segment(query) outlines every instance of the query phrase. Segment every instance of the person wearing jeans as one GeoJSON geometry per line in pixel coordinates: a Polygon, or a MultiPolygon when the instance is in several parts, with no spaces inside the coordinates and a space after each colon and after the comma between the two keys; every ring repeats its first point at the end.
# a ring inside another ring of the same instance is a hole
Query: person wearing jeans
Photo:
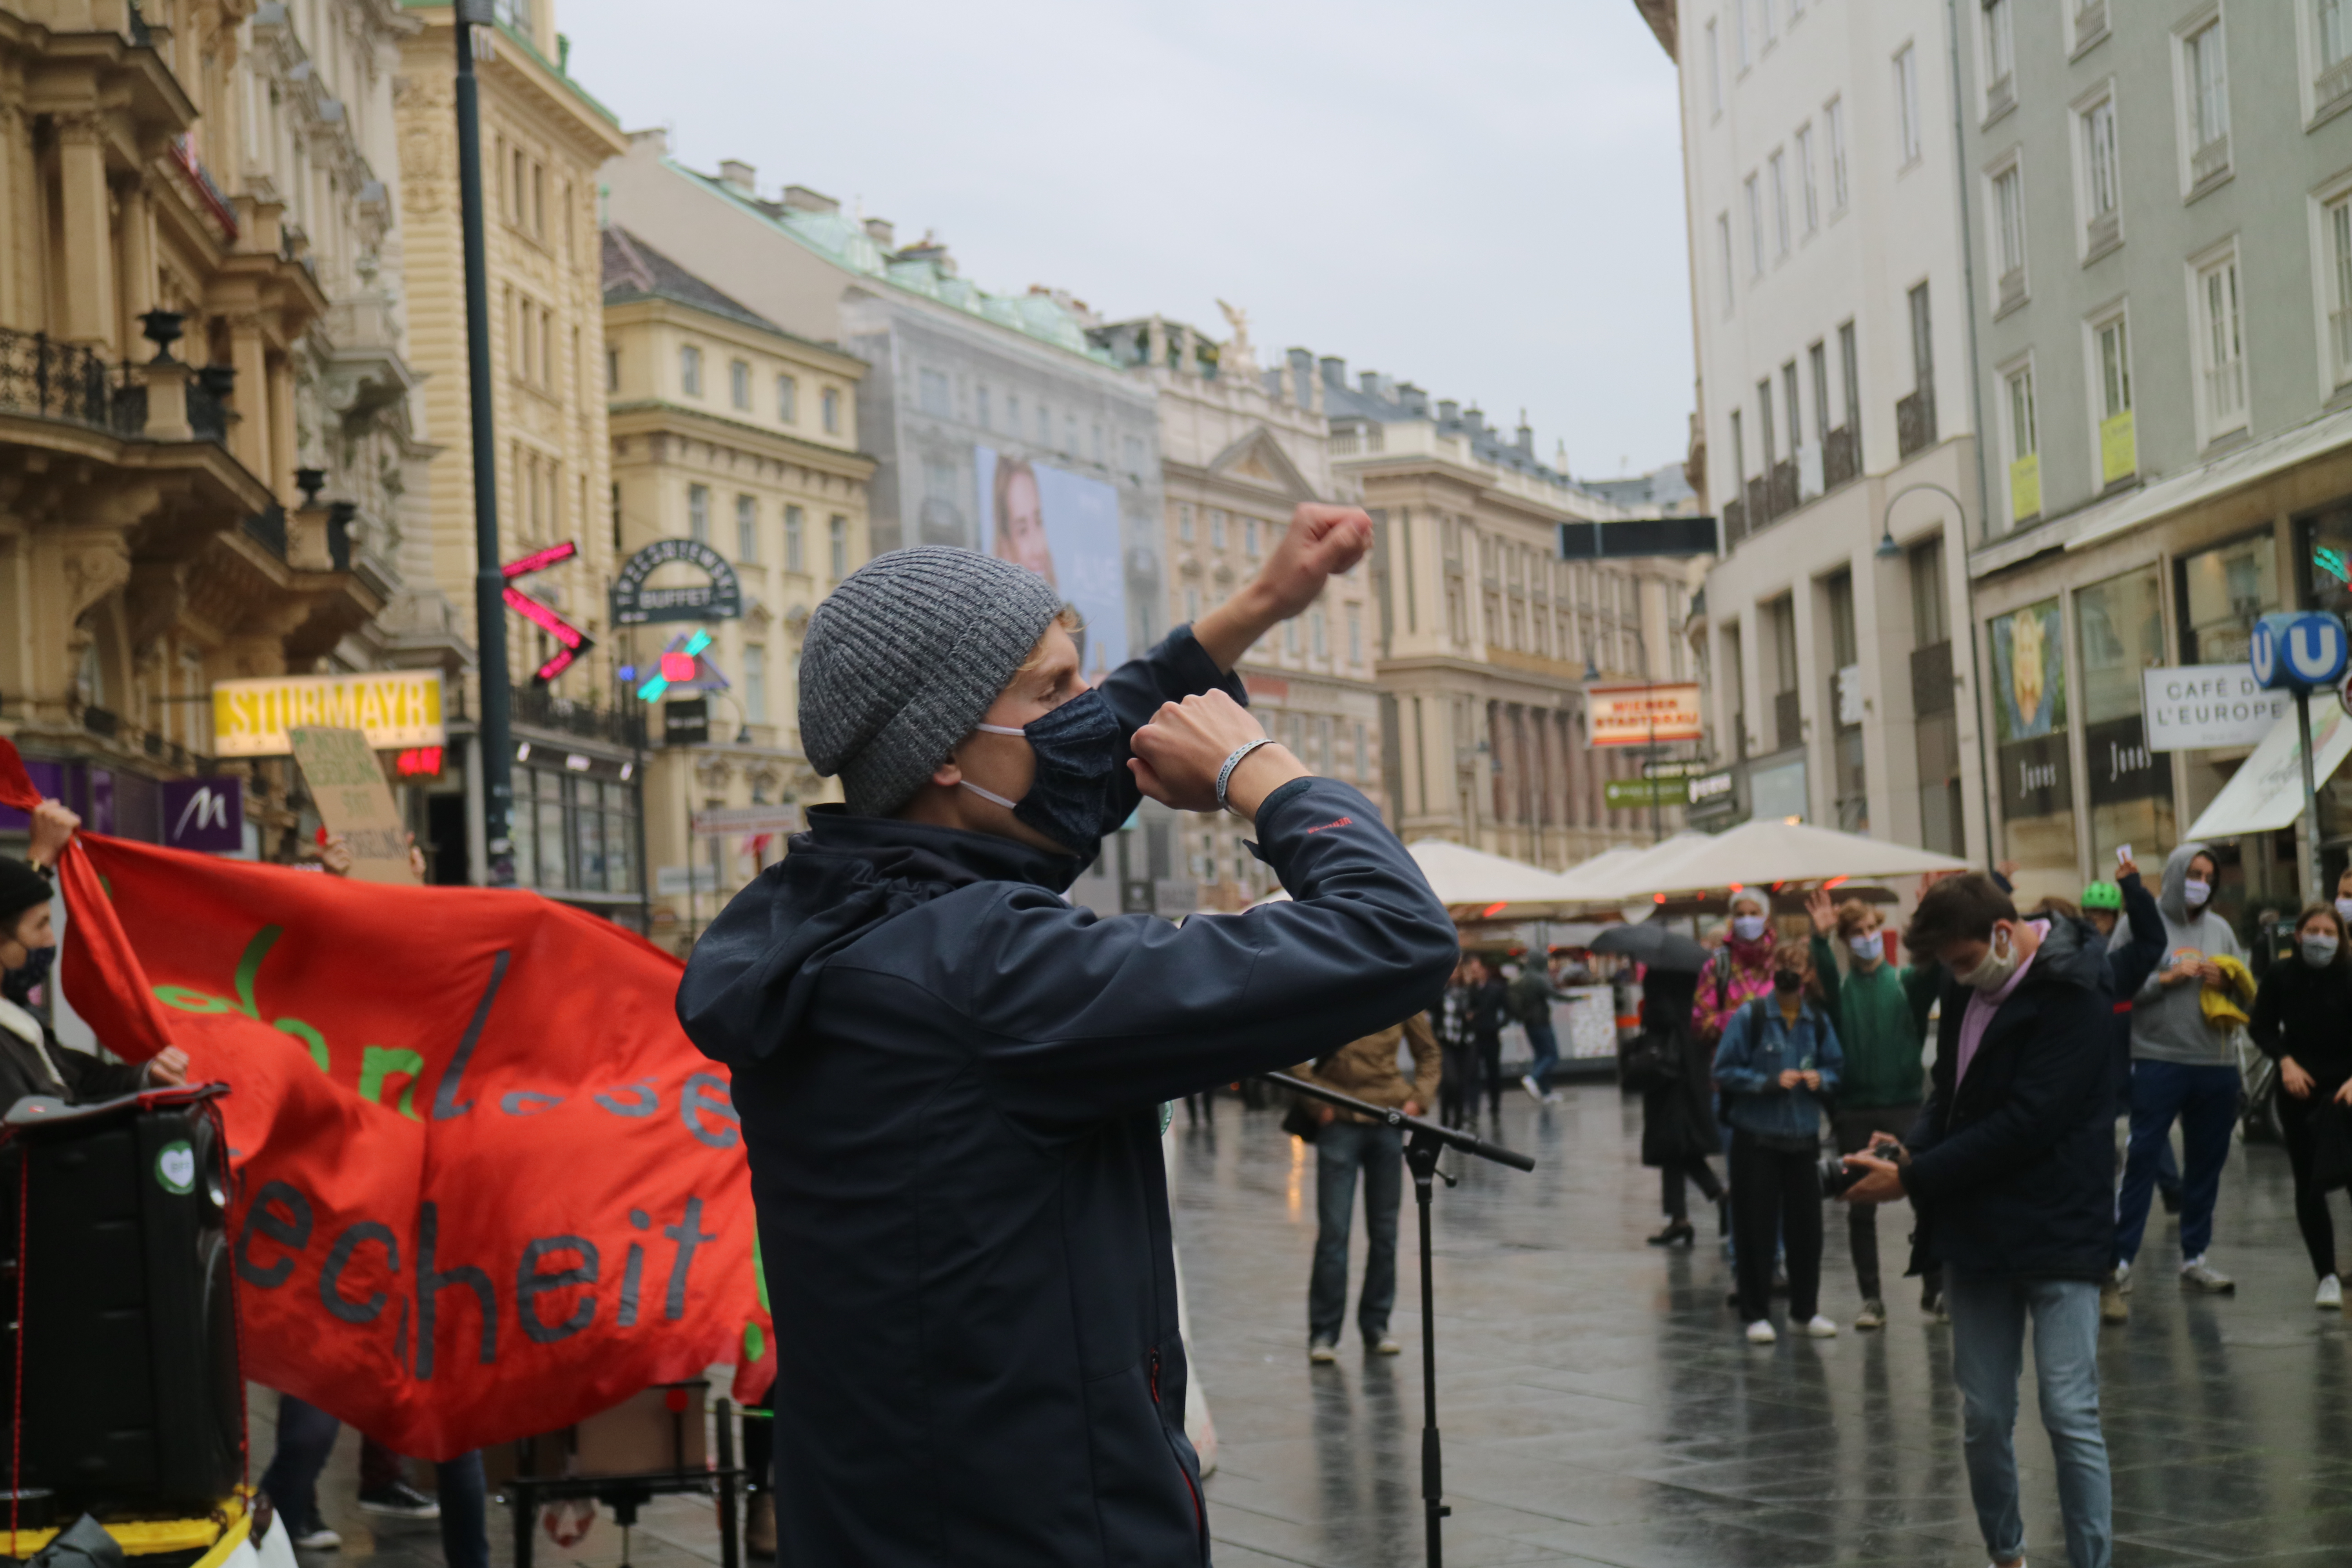
{"type": "Polygon", "coordinates": [[[1552,1001],[1568,999],[1551,982],[1543,956],[1530,952],[1522,962],[1519,973],[1510,981],[1508,987],[1509,1013],[1522,1025],[1531,1049],[1531,1066],[1519,1082],[1539,1104],[1558,1104],[1562,1097],[1550,1089],[1550,1075],[1559,1061],[1557,1037],[1551,1019],[1552,1001]]]}
{"type": "MultiPolygon", "coordinates": [[[[1369,1354],[1395,1355],[1401,1348],[1387,1331],[1396,1289],[1396,1252],[1402,1190],[1402,1135],[1398,1130],[1323,1102],[1308,1102],[1320,1129],[1316,1138],[1318,1231],[1308,1292],[1309,1358],[1318,1364],[1337,1361],[1336,1346],[1345,1318],[1349,1238],[1358,1178],[1361,1173],[1367,1226],[1368,1254],[1358,1312],[1358,1325],[1369,1354]]],[[[1440,1073],[1440,1048],[1425,1015],[1415,1014],[1402,1023],[1352,1042],[1329,1057],[1292,1068],[1293,1076],[1378,1105],[1417,1115],[1434,1099],[1440,1073]],[[1411,1080],[1404,1078],[1398,1064],[1400,1045],[1409,1047],[1414,1068],[1411,1080]]]]}
{"type": "Polygon", "coordinates": [[[1905,1142],[1885,1139],[1845,1161],[1861,1174],[1844,1196],[1856,1205],[1911,1198],[1917,1213],[1912,1272],[1940,1271],[1952,1330],[1954,1377],[1963,1403],[1963,1453],[1982,1539],[1996,1568],[2015,1568],[2026,1558],[2013,1438],[2025,1337],[2032,1331],[2042,1420],[2053,1449],[2072,1568],[2112,1568],[2112,1488],[2098,1406],[2099,1283],[2107,1270],[2113,1236],[2111,1092],[2107,1027],[2114,999],[2104,937],[2086,921],[2060,912],[2021,921],[2007,893],[1980,873],[1937,881],[1922,895],[1903,939],[1914,953],[1944,965],[1937,1054],[1920,1118],[1905,1142]]]}
{"type": "MultiPolygon", "coordinates": [[[[340,1544],[340,1537],[326,1526],[317,1498],[317,1482],[331,1453],[341,1425],[334,1415],[294,1395],[280,1393],[275,1453],[258,1485],[288,1524],[289,1538],[307,1547],[327,1551],[340,1544]]],[[[486,1479],[478,1451],[436,1464],[439,1526],[446,1568],[488,1568],[486,1479]]],[[[398,1481],[397,1457],[372,1444],[362,1454],[362,1491],[365,1492],[398,1481]]]]}

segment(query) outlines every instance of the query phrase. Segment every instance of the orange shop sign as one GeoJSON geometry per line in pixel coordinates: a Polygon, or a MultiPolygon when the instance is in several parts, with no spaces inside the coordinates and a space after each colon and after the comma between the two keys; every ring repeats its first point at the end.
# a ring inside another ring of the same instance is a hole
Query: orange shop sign
{"type": "Polygon", "coordinates": [[[1642,745],[1697,741],[1703,737],[1699,689],[1696,683],[1635,683],[1596,684],[1586,688],[1589,743],[1596,747],[1642,745]]]}

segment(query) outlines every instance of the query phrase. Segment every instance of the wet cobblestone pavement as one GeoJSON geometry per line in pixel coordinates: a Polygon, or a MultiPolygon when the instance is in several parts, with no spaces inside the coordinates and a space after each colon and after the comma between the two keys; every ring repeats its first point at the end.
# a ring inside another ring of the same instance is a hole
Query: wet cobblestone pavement
{"type": "MultiPolygon", "coordinates": [[[[1471,1161],[1437,1197],[1435,1279],[1450,1565],[1611,1563],[1634,1568],[1888,1563],[1980,1568],[1986,1559],[1968,1499],[1947,1330],[1919,1310],[1916,1282],[1889,1279],[1890,1324],[1875,1333],[1851,1329],[1857,1300],[1842,1220],[1827,1226],[1822,1310],[1844,1327],[1838,1339],[1748,1346],[1724,1300],[1731,1268],[1703,1210],[1696,1248],[1653,1249],[1642,1238],[1659,1227],[1657,1174],[1638,1165],[1639,1103],[1591,1085],[1543,1110],[1516,1090],[1505,1103],[1500,1140],[1538,1157],[1531,1175],[1471,1161]]],[[[2234,1297],[2189,1296],[2172,1278],[2178,1229],[2159,1210],[2152,1219],[2129,1323],[2102,1335],[2103,1404],[2116,1487],[2118,1565],[2352,1563],[2352,1382],[2345,1318],[2315,1310],[2282,1150],[2234,1151],[2223,1184],[2212,1261],[2240,1281],[2234,1297]]],[[[1367,1359],[1349,1328],[1336,1367],[1307,1364],[1304,1301],[1315,1228],[1313,1152],[1279,1135],[1274,1112],[1245,1113],[1228,1100],[1213,1130],[1176,1126],[1174,1196],[1199,1372],[1219,1436],[1219,1468],[1207,1487],[1219,1568],[1297,1563],[1364,1568],[1422,1563],[1418,1277],[1408,1184],[1393,1331],[1407,1353],[1367,1359]]],[[[2028,1372],[2017,1437],[2032,1560],[2063,1562],[2053,1473],[2028,1372]]],[[[1906,1218],[1881,1214],[1881,1251],[1897,1274],[1906,1218]]],[[[1351,1291],[1362,1268],[1359,1211],[1351,1291]]]]}
{"type": "MultiPolygon", "coordinates": [[[[1859,1334],[1843,1223],[1829,1225],[1822,1310],[1845,1327],[1839,1339],[1747,1346],[1724,1302],[1730,1269],[1704,1210],[1696,1248],[1662,1251],[1642,1242],[1658,1226],[1656,1173],[1638,1166],[1639,1104],[1591,1085],[1543,1110],[1515,1089],[1499,1136],[1541,1162],[1531,1175],[1473,1162],[1436,1201],[1436,1290],[1450,1563],[1735,1568],[1878,1563],[1979,1568],[1985,1560],[1967,1497],[1946,1331],[1919,1311],[1916,1281],[1889,1280],[1889,1327],[1859,1334]]],[[[1278,1114],[1223,1099],[1213,1129],[1175,1124],[1171,1182],[1197,1371],[1219,1434],[1219,1467],[1206,1489],[1218,1568],[1376,1568],[1421,1563],[1419,1316],[1410,1184],[1406,1188],[1394,1331],[1407,1352],[1368,1361],[1351,1333],[1364,1244],[1358,1213],[1348,1334],[1336,1367],[1307,1364],[1304,1300],[1316,1226],[1313,1153],[1278,1132],[1278,1114]]],[[[2102,1336],[2105,1425],[2115,1467],[2118,1565],[2352,1563],[2352,1367],[2345,1318],[2315,1310],[2281,1150],[2236,1150],[2223,1183],[2213,1262],[2240,1280],[2235,1297],[2188,1296],[2170,1278],[2178,1231],[2159,1210],[2152,1219],[2131,1323],[2102,1336]]],[[[303,1553],[307,1568],[438,1568],[436,1527],[371,1521],[355,1507],[357,1439],[347,1430],[322,1484],[321,1505],[346,1542],[341,1553],[303,1553]]],[[[710,1501],[659,1499],[647,1505],[629,1545],[635,1568],[698,1568],[719,1559],[710,1501]]],[[[2063,1563],[2053,1475],[2027,1376],[2018,1443],[2033,1563],[2063,1563]]],[[[538,1563],[605,1568],[625,1559],[609,1517],[572,1550],[540,1542],[538,1563]]],[[[256,1470],[269,1452],[273,1395],[253,1400],[256,1470]]],[[[507,1511],[492,1505],[493,1563],[509,1563],[507,1511]]],[[[1882,1215],[1882,1251],[1895,1263],[1904,1220],[1882,1215]]]]}

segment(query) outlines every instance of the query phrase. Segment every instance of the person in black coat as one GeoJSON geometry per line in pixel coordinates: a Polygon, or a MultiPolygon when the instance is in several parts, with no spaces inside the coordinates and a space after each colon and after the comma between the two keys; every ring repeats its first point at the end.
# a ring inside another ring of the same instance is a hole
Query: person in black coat
{"type": "Polygon", "coordinates": [[[1056,593],[1033,573],[968,552],[920,546],[876,557],[815,609],[802,649],[801,739],[814,767],[842,776],[847,805],[815,807],[785,857],[734,898],[693,952],[677,994],[678,1017],[698,1048],[729,1066],[749,1163],[779,1361],[772,1400],[777,1555],[793,1564],[1201,1564],[1211,1553],[1196,1457],[1183,1432],[1186,1386],[1161,1139],[1165,1101],[1331,1052],[1434,1004],[1459,949],[1452,921],[1370,800],[1341,782],[1313,777],[1249,716],[1233,666],[1255,641],[1364,555],[1371,522],[1360,510],[1306,504],[1255,583],[1089,689],[1056,593]],[[1146,914],[1098,917],[1063,896],[1144,795],[1181,810],[1233,809],[1293,899],[1177,926],[1146,914]]]}
{"type": "Polygon", "coordinates": [[[1918,1212],[1912,1271],[1942,1270],[1953,1338],[1954,1378],[1964,1405],[1964,1453],[1979,1526],[1993,1563],[2005,1568],[2025,1558],[2012,1436],[2025,1336],[2031,1324],[2042,1415],[2054,1452],[2069,1558],[2078,1568],[2105,1568],[2112,1559],[2112,1488],[2098,1406],[2099,1283],[2108,1271],[2113,1229],[2113,1131],[2107,1021],[2114,1003],[2105,941],[2089,922],[2062,914],[2021,921],[2007,893],[1980,873],[1939,881],[1922,896],[1903,938],[1913,952],[1946,965],[1937,1056],[1921,1116],[1907,1140],[1845,1159],[1864,1173],[1844,1196],[1857,1204],[1912,1197],[1918,1212]]]}
{"type": "Polygon", "coordinates": [[[1690,1245],[1696,1235],[1688,1218],[1685,1187],[1694,1184],[1720,1214],[1725,1191],[1708,1162],[1708,1155],[1721,1144],[1714,1116],[1711,1073],[1713,1052],[1698,1041],[1690,1026],[1698,976],[1695,973],[1650,968],[1643,973],[1640,1019],[1644,1033],[1671,1039],[1682,1069],[1675,1081],[1646,1088],[1643,1096],[1642,1163],[1661,1170],[1661,1203],[1668,1224],[1645,1240],[1652,1246],[1690,1245]]]}
{"type": "Polygon", "coordinates": [[[2340,1130],[2352,1100],[2352,944],[2347,944],[2345,921],[2331,904],[2315,904],[2303,910],[2294,927],[2296,956],[2271,963],[2258,988],[2249,1029],[2257,1047],[2279,1063],[2278,1111],[2294,1175],[2297,1222],[2319,1284],[2315,1304],[2323,1310],[2342,1310],[2343,1298],[2326,1192],[2314,1181],[2315,1141],[2322,1117],[2335,1117],[2340,1130]]]}

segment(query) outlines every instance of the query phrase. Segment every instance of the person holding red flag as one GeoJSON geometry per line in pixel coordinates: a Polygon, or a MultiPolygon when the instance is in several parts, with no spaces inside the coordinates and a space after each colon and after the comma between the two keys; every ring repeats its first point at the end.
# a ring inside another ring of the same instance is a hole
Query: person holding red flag
{"type": "Polygon", "coordinates": [[[843,778],[846,805],[814,807],[786,857],[733,900],[689,959],[677,1012],[693,1043],[732,1070],[779,1354],[772,1394],[779,1562],[1198,1564],[1209,1552],[1197,1458],[1183,1432],[1186,1386],[1160,1138],[1164,1101],[1331,1052],[1433,1005],[1458,953],[1454,929],[1415,865],[1362,794],[1308,772],[1252,718],[1233,668],[1251,645],[1365,555],[1372,524],[1360,509],[1307,504],[1255,582],[1090,689],[1059,594],[1034,572],[972,552],[922,546],[883,554],[845,580],[811,616],[801,662],[800,735],[815,769],[843,778]],[[1063,895],[1145,795],[1184,811],[1230,810],[1245,820],[1293,900],[1180,927],[1143,914],[1098,919],[1063,895]]]}

